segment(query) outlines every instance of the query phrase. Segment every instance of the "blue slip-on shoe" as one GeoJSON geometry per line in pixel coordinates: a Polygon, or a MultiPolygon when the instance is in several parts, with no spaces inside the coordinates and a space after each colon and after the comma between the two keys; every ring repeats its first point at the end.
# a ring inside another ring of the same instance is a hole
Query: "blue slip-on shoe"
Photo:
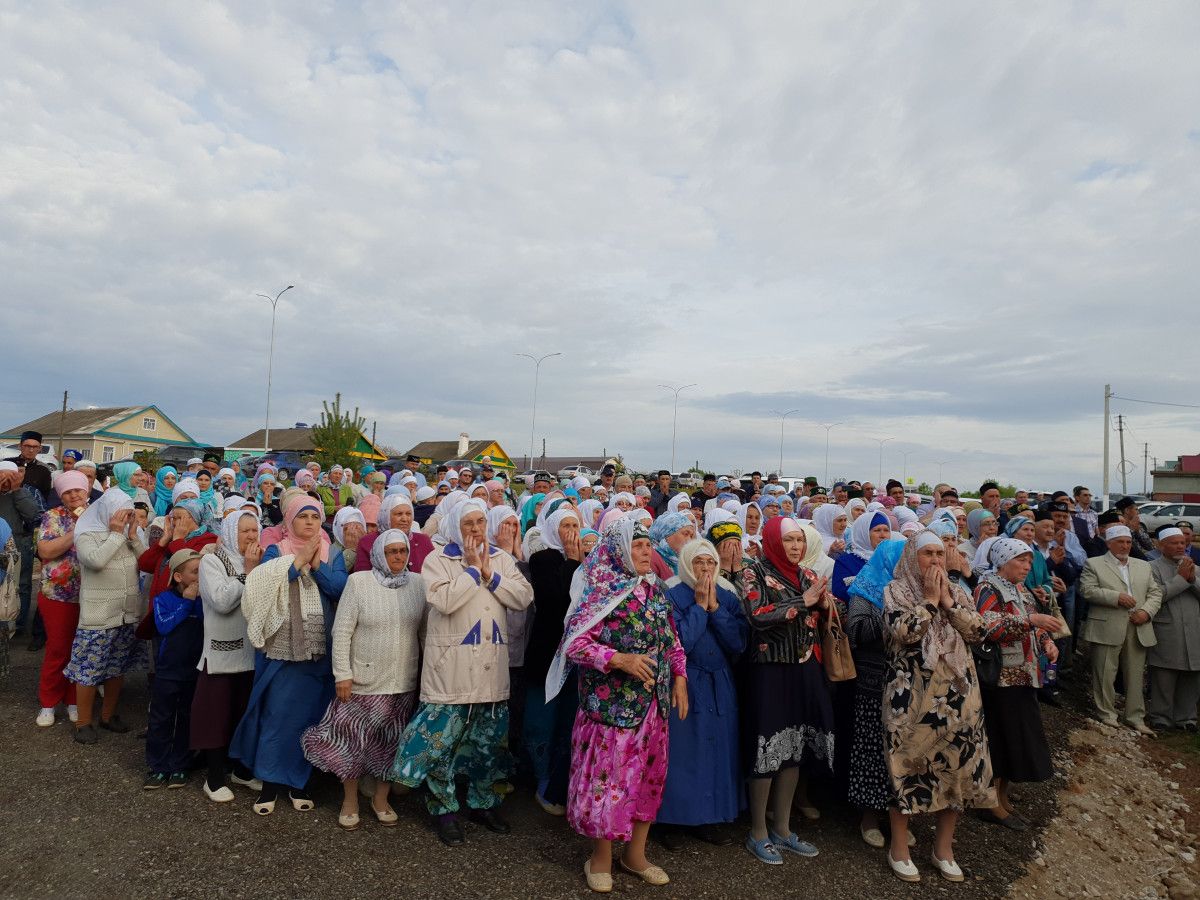
{"type": "Polygon", "coordinates": [[[746,848],[761,862],[771,865],[781,865],[783,861],[782,857],[769,838],[756,842],[752,835],[747,837],[745,844],[746,848]]]}
{"type": "Polygon", "coordinates": [[[794,832],[785,838],[773,832],[769,832],[769,840],[777,847],[807,858],[816,857],[819,852],[815,845],[800,839],[794,832]]]}

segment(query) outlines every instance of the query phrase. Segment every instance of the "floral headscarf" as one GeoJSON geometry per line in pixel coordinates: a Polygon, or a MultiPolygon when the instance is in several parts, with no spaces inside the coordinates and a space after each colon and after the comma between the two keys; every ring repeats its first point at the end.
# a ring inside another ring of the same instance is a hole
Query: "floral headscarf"
{"type": "Polygon", "coordinates": [[[695,527],[693,520],[683,512],[667,512],[654,521],[649,530],[649,536],[656,549],[673,572],[678,572],[678,554],[667,542],[667,538],[686,527],[695,527]]]}
{"type": "MultiPolygon", "coordinates": [[[[939,661],[944,661],[959,681],[963,678],[970,663],[970,654],[962,637],[945,615],[935,612],[921,640],[922,668],[932,671],[939,661]]],[[[894,573],[894,580],[885,588],[885,609],[906,612],[924,608],[926,604],[924,597],[924,579],[921,573],[917,555],[922,539],[918,537],[906,541],[894,573]]],[[[974,608],[963,589],[952,582],[951,588],[956,604],[965,608],[974,608]]],[[[929,534],[929,540],[941,541],[929,534]]]]}

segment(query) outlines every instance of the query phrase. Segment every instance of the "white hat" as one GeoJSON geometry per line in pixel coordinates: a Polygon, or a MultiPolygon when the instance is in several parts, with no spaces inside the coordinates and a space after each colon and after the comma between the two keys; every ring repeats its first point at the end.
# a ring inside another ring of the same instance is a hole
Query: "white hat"
{"type": "Polygon", "coordinates": [[[1105,532],[1105,538],[1106,542],[1121,538],[1132,538],[1131,530],[1126,525],[1112,525],[1107,528],[1105,532]]]}
{"type": "Polygon", "coordinates": [[[1176,536],[1183,536],[1183,533],[1181,529],[1174,527],[1167,527],[1158,532],[1157,539],[1160,541],[1176,536]]]}

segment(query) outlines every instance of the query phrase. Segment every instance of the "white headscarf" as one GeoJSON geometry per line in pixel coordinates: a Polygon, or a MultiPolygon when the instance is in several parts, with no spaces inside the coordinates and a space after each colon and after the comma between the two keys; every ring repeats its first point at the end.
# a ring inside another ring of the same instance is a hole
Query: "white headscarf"
{"type": "Polygon", "coordinates": [[[570,481],[569,486],[576,490],[578,490],[592,486],[590,481],[586,476],[578,475],[570,481]]]}
{"type": "Polygon", "coordinates": [[[853,512],[854,509],[859,510],[859,515],[866,511],[867,505],[866,501],[862,497],[857,497],[849,500],[845,506],[846,513],[849,519],[857,519],[853,512]]]}
{"type": "Polygon", "coordinates": [[[608,505],[609,509],[617,508],[617,502],[623,499],[628,502],[632,508],[637,506],[636,498],[632,493],[624,492],[619,492],[613,495],[608,505]]]}
{"type": "Polygon", "coordinates": [[[811,516],[813,525],[821,536],[824,549],[827,552],[836,540],[843,539],[833,534],[832,529],[834,523],[837,518],[843,516],[849,517],[846,509],[837,504],[829,503],[818,506],[811,516]]]}
{"type": "Polygon", "coordinates": [[[706,533],[715,525],[721,522],[730,521],[735,521],[734,515],[722,508],[718,507],[714,507],[705,514],[703,522],[703,531],[706,533]]]}
{"type": "Polygon", "coordinates": [[[598,515],[604,510],[604,506],[600,501],[593,499],[583,500],[579,505],[578,512],[581,520],[584,524],[584,527],[595,530],[598,523],[598,515]]]}
{"type": "Polygon", "coordinates": [[[343,507],[335,514],[332,525],[333,536],[338,544],[345,547],[344,538],[344,527],[352,522],[358,522],[366,530],[366,521],[361,511],[354,507],[343,507]]]}
{"type": "Polygon", "coordinates": [[[707,539],[695,539],[685,544],[679,551],[678,577],[684,584],[694,589],[696,585],[696,579],[693,567],[694,560],[700,556],[707,556],[716,561],[718,577],[720,570],[720,559],[717,550],[707,539]]]}
{"type": "Polygon", "coordinates": [[[407,583],[410,574],[407,566],[399,573],[392,573],[386,558],[386,548],[390,545],[401,543],[410,548],[408,536],[401,529],[387,529],[381,533],[372,546],[370,556],[373,574],[382,586],[393,589],[401,587],[407,583]]]}
{"type": "Polygon", "coordinates": [[[439,533],[445,527],[449,542],[455,543],[461,550],[463,546],[463,541],[461,531],[461,523],[464,516],[473,511],[482,512],[486,520],[488,510],[485,502],[479,499],[469,498],[456,504],[450,516],[439,525],[439,533]]]}
{"type": "Polygon", "coordinates": [[[519,525],[519,517],[515,509],[506,505],[498,505],[489,509],[487,513],[487,539],[490,544],[496,544],[500,527],[507,519],[512,518],[517,520],[519,525]]]}
{"type": "Polygon", "coordinates": [[[104,492],[101,497],[89,506],[76,522],[74,532],[77,537],[83,534],[108,532],[110,519],[121,509],[133,509],[133,501],[120,487],[113,487],[104,492]]]}
{"type": "Polygon", "coordinates": [[[246,498],[239,494],[231,494],[225,498],[222,504],[222,514],[229,514],[245,506],[248,502],[246,498]]]}
{"type": "Polygon", "coordinates": [[[880,510],[871,510],[869,505],[867,511],[856,520],[851,529],[852,535],[852,545],[850,549],[855,555],[865,560],[869,560],[874,552],[871,542],[870,531],[877,514],[884,521],[876,524],[888,524],[890,534],[890,523],[880,504],[880,510]]]}
{"type": "Polygon", "coordinates": [[[184,493],[192,493],[198,498],[201,492],[198,482],[195,478],[181,478],[172,490],[172,504],[176,504],[184,493]]]}
{"type": "Polygon", "coordinates": [[[261,533],[261,526],[256,515],[249,509],[236,514],[232,514],[221,521],[219,539],[219,547],[233,560],[242,560],[243,554],[239,547],[238,531],[241,519],[248,516],[255,521],[257,533],[261,533]]]}
{"type": "Polygon", "coordinates": [[[683,511],[680,506],[682,504],[691,509],[692,504],[691,497],[686,493],[682,492],[678,492],[669,499],[667,510],[669,512],[674,512],[683,511]]]}
{"type": "Polygon", "coordinates": [[[577,511],[571,504],[565,504],[552,513],[540,530],[541,538],[546,547],[564,554],[564,548],[559,531],[560,526],[563,521],[572,518],[578,521],[577,511]]]}
{"type": "MultiPolygon", "coordinates": [[[[381,532],[391,529],[391,513],[394,508],[406,505],[413,508],[412,501],[406,490],[401,492],[385,496],[381,502],[377,517],[377,530],[381,532]]],[[[336,515],[334,528],[336,529],[336,515]]]]}

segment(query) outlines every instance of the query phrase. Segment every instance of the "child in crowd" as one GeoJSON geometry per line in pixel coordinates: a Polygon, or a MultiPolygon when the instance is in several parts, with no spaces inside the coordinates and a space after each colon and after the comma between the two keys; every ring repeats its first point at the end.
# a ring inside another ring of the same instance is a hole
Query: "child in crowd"
{"type": "Polygon", "coordinates": [[[176,788],[184,786],[190,754],[189,745],[191,707],[197,676],[197,667],[203,648],[202,604],[199,595],[199,566],[201,554],[193,549],[180,549],[169,560],[170,587],[154,597],[154,623],[160,639],[155,661],[155,677],[152,683],[146,738],[146,757],[149,773],[143,786],[147,791],[163,787],[176,788]]]}

